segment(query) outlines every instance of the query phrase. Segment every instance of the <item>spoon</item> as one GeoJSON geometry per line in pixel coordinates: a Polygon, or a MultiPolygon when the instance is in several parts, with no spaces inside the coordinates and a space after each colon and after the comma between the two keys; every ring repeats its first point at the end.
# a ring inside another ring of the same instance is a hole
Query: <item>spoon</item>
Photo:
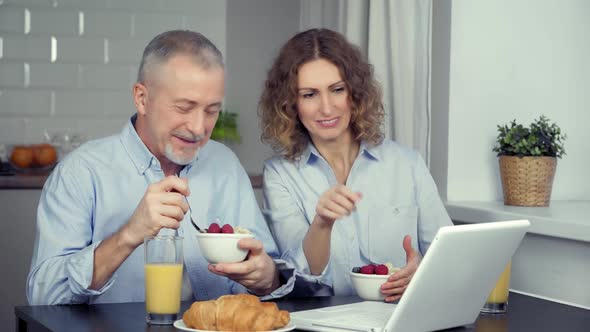
{"type": "Polygon", "coordinates": [[[192,217],[192,211],[190,205],[186,196],[185,195],[185,199],[189,208],[189,216],[191,224],[195,227],[198,232],[202,233],[206,233],[206,231],[201,229],[194,221],[192,217]]]}
{"type": "MultiPolygon", "coordinates": [[[[206,233],[206,230],[202,230],[194,221],[192,217],[192,211],[187,197],[185,195],[184,197],[186,202],[189,209],[189,211],[188,211],[191,224],[192,224],[199,233],[206,233]]],[[[179,192],[177,191],[173,189],[172,192],[179,192]]],[[[176,174],[177,177],[180,177],[178,176],[180,175],[176,174]]],[[[177,229],[176,231],[176,235],[178,235],[177,233],[177,229]]]]}

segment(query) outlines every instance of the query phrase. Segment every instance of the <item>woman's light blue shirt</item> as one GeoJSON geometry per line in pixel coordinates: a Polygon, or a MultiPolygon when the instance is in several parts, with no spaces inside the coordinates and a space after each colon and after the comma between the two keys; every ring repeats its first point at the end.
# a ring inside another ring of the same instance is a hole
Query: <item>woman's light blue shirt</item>
{"type": "Polygon", "coordinates": [[[372,263],[392,262],[397,268],[406,265],[406,256],[401,243],[405,235],[411,235],[413,247],[424,255],[440,226],[453,225],[440,198],[435,184],[424,162],[418,153],[389,140],[377,146],[369,147],[363,143],[350,171],[346,184],[351,190],[362,193],[362,199],[356,204],[356,210],[348,216],[336,221],[332,231],[329,263],[321,276],[312,276],[302,248],[303,239],[316,214],[316,206],[320,196],[337,182],[334,173],[328,164],[311,143],[295,162],[278,157],[267,160],[264,167],[264,211],[280,250],[289,262],[294,264],[299,273],[305,275],[308,283],[325,285],[312,290],[309,295],[355,295],[348,272],[354,267],[372,263]]]}

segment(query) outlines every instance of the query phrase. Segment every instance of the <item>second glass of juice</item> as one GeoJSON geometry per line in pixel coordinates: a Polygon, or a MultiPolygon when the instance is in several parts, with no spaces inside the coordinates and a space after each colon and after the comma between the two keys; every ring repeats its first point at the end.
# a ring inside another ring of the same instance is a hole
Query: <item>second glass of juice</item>
{"type": "Polygon", "coordinates": [[[482,307],[481,312],[488,313],[502,313],[506,312],[507,308],[508,301],[509,289],[511,266],[511,262],[509,262],[500,276],[494,288],[490,293],[483,308],[482,307]]]}
{"type": "Polygon", "coordinates": [[[144,239],[145,255],[145,285],[146,319],[147,323],[161,325],[168,324],[172,324],[180,317],[180,309],[182,282],[183,266],[183,238],[178,236],[157,236],[144,239]]]}

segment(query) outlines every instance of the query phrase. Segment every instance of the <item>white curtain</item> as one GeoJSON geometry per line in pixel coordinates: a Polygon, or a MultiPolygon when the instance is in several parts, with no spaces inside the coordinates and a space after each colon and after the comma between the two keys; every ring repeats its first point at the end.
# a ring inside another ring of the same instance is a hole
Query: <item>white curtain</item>
{"type": "Polygon", "coordinates": [[[430,68],[431,44],[432,0],[376,0],[366,1],[344,0],[301,0],[300,30],[324,27],[341,32],[353,43],[357,44],[368,56],[369,62],[374,65],[376,77],[383,87],[384,98],[383,100],[386,112],[385,132],[388,137],[419,151],[428,165],[430,154],[430,68]]]}

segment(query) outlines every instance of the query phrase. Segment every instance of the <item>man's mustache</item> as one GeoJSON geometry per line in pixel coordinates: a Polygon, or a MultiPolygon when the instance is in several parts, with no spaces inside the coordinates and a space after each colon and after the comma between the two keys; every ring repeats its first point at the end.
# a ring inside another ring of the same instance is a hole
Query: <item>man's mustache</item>
{"type": "Polygon", "coordinates": [[[190,132],[181,132],[173,131],[172,134],[173,135],[184,140],[189,141],[197,142],[203,139],[204,139],[204,135],[196,135],[190,132]]]}

